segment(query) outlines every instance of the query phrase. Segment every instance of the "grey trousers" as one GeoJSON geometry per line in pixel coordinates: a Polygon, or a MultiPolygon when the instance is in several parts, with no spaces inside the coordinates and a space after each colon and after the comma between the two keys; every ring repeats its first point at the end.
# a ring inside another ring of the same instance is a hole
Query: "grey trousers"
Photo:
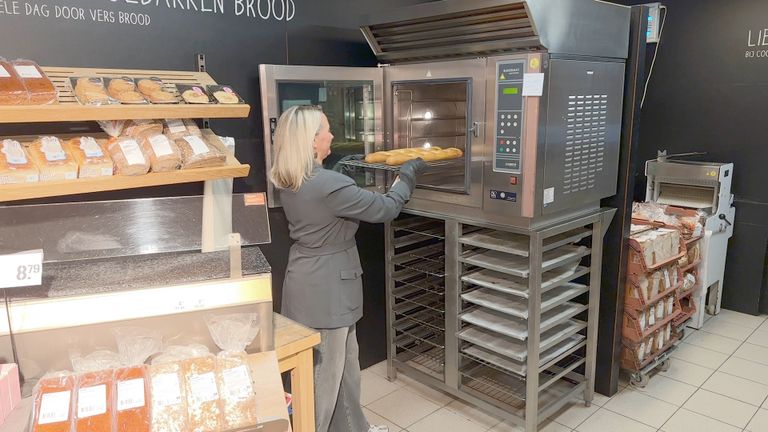
{"type": "Polygon", "coordinates": [[[362,410],[360,399],[361,391],[361,373],[359,363],[359,350],[356,334],[356,327],[354,326],[335,329],[318,329],[321,335],[321,342],[315,349],[315,364],[314,368],[315,398],[316,432],[368,432],[369,425],[362,410]]]}

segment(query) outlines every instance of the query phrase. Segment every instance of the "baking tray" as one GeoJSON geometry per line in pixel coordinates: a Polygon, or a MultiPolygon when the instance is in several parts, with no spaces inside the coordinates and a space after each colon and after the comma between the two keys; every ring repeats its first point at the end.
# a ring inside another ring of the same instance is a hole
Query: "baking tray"
{"type": "MultiPolygon", "coordinates": [[[[468,302],[520,318],[528,319],[528,300],[520,297],[506,295],[496,290],[488,288],[481,288],[461,295],[462,299],[468,302]]],[[[557,289],[553,289],[541,295],[541,311],[544,312],[553,308],[588,291],[588,287],[584,285],[573,283],[568,283],[557,289]]]]}
{"type": "MultiPolygon", "coordinates": [[[[500,231],[490,230],[483,230],[481,231],[465,235],[460,238],[460,243],[468,245],[525,257],[529,256],[530,237],[524,235],[500,231]]],[[[569,244],[577,242],[591,235],[592,231],[583,227],[578,229],[570,231],[548,238],[543,241],[543,251],[548,251],[569,244]]]]}
{"type": "MultiPolygon", "coordinates": [[[[472,265],[524,278],[528,278],[530,274],[530,263],[528,258],[507,254],[492,250],[480,251],[475,250],[466,252],[460,257],[460,261],[472,265]]],[[[583,246],[566,245],[543,254],[542,267],[542,271],[545,272],[566,264],[589,254],[589,249],[583,246]]]]}
{"type": "MultiPolygon", "coordinates": [[[[514,373],[522,376],[526,376],[527,370],[527,365],[525,361],[519,361],[501,356],[491,351],[485,349],[479,346],[470,345],[462,349],[463,354],[473,360],[490,365],[494,367],[500,368],[504,371],[514,373]]],[[[541,353],[539,364],[544,365],[556,359],[581,343],[586,337],[579,335],[575,335],[561,341],[547,350],[541,353]]]]}
{"type": "MultiPolygon", "coordinates": [[[[381,170],[393,172],[399,172],[400,166],[395,166],[379,163],[369,163],[364,161],[352,160],[345,161],[340,161],[339,164],[355,167],[368,169],[381,170]]],[[[465,157],[441,161],[436,161],[424,162],[429,167],[442,167],[450,165],[464,165],[465,157]]]]}
{"type": "MultiPolygon", "coordinates": [[[[496,290],[507,294],[514,295],[525,298],[529,297],[528,286],[528,279],[510,275],[486,269],[481,269],[461,277],[463,282],[496,290]]],[[[546,272],[542,276],[541,293],[558,287],[565,283],[569,282],[589,272],[589,267],[578,266],[579,262],[573,262],[566,266],[546,272]]]]}
{"type": "MultiPolygon", "coordinates": [[[[528,335],[528,325],[527,321],[518,319],[511,319],[505,315],[489,309],[478,307],[464,313],[460,315],[460,319],[464,322],[491,330],[501,334],[507,336],[523,341],[527,339],[528,335]]],[[[546,324],[546,327],[542,326],[546,331],[550,329],[559,327],[562,330],[568,327],[574,333],[578,332],[586,326],[582,321],[572,319],[552,325],[552,318],[558,318],[555,314],[541,324],[546,324]]]]}
{"type": "MultiPolygon", "coordinates": [[[[464,312],[460,316],[461,319],[466,315],[472,314],[475,320],[481,319],[496,326],[506,326],[510,336],[520,338],[521,340],[527,338],[527,321],[518,318],[514,318],[498,312],[480,307],[475,307],[464,312]]],[[[551,310],[541,314],[540,328],[540,332],[545,332],[553,328],[566,322],[581,312],[587,309],[587,306],[569,302],[551,310]]],[[[575,320],[580,323],[582,321],[575,320]]]]}
{"type": "MultiPolygon", "coordinates": [[[[523,342],[509,337],[502,336],[497,333],[479,327],[469,326],[458,333],[459,339],[479,346],[494,353],[499,354],[513,360],[520,362],[524,362],[527,358],[527,342],[523,342]]],[[[570,330],[566,329],[555,328],[541,334],[542,340],[540,347],[541,352],[548,352],[551,348],[558,347],[562,348],[555,357],[584,340],[584,336],[572,333],[568,334],[570,330]]],[[[541,365],[546,362],[540,362],[541,365]]]]}

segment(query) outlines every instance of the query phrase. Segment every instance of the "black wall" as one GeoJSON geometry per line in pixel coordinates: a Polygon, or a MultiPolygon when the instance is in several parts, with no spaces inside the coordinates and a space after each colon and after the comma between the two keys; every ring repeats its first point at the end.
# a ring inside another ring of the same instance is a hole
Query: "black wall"
{"type": "MultiPolygon", "coordinates": [[[[768,27],[768,2],[751,0],[667,0],[668,14],[663,36],[641,117],[640,158],[646,160],[654,158],[657,150],[667,149],[670,153],[707,152],[699,160],[735,163],[733,191],[737,210],[734,234],[729,247],[724,285],[723,307],[754,314],[768,311],[765,280],[766,248],[768,241],[768,170],[765,165],[768,160],[766,108],[768,101],[768,50],[768,46],[749,46],[748,37],[751,29],[753,45],[759,32],[768,27]],[[746,58],[747,51],[757,51],[754,58],[746,58]]],[[[645,190],[644,167],[638,166],[636,200],[644,200],[645,190]]],[[[631,5],[645,2],[632,0],[631,5]]]]}
{"type": "MultiPolygon", "coordinates": [[[[63,1],[55,0],[27,0],[30,5],[46,5],[54,15],[54,5],[71,5],[85,9],[85,20],[77,21],[24,15],[24,1],[18,1],[21,15],[9,15],[0,7],[0,56],[10,58],[31,58],[43,65],[56,66],[168,70],[195,70],[195,53],[206,53],[208,71],[218,82],[232,84],[252,106],[250,118],[242,120],[214,120],[211,125],[217,133],[237,138],[237,159],[252,166],[250,177],[235,181],[236,192],[266,191],[266,183],[258,74],[258,65],[263,63],[320,65],[375,66],[377,62],[357,27],[360,16],[380,10],[426,1],[422,0],[391,0],[384,3],[374,0],[294,0],[295,14],[291,21],[234,15],[235,0],[224,0],[225,12],[220,14],[167,8],[164,1],[143,6],[122,1],[96,0],[63,1]],[[88,9],[145,13],[151,17],[151,25],[142,27],[116,23],[91,22],[88,9]]],[[[358,331],[361,347],[361,362],[364,366],[385,358],[383,231],[381,226],[363,225],[358,238],[365,270],[365,318],[360,322],[358,331]]],[[[262,248],[273,267],[273,292],[275,308],[279,309],[282,282],[290,243],[284,214],[278,209],[270,212],[272,243],[262,248]]],[[[82,200],[114,199],[203,193],[200,184],[80,196],[75,198],[82,200]]],[[[0,126],[0,135],[40,133],[44,130],[63,132],[68,125],[0,126]]],[[[213,0],[203,0],[209,9],[213,0]]],[[[200,9],[201,0],[194,0],[200,9]]]]}

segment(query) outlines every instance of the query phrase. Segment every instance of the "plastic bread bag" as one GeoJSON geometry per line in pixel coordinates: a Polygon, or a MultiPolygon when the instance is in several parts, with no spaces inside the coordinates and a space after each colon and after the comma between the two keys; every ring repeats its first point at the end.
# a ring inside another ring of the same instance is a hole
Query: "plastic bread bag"
{"type": "Polygon", "coordinates": [[[114,104],[118,102],[110,97],[104,85],[103,79],[99,77],[72,77],[70,80],[70,85],[78,101],[83,105],[93,105],[97,106],[114,104]]]}
{"type": "Polygon", "coordinates": [[[188,119],[165,119],[163,122],[163,133],[170,138],[175,140],[190,135],[199,136],[203,135],[194,120],[188,119]]]}
{"type": "Polygon", "coordinates": [[[188,169],[219,166],[226,164],[226,154],[224,150],[209,142],[201,136],[189,135],[175,140],[182,154],[182,169],[188,169]]]}
{"type": "Polygon", "coordinates": [[[96,140],[95,138],[85,136],[83,137],[73,138],[65,143],[65,147],[73,156],[79,167],[78,178],[85,178],[111,176],[113,175],[113,163],[105,148],[106,140],[96,140]]]}
{"type": "Polygon", "coordinates": [[[97,122],[104,132],[111,137],[119,137],[123,132],[126,122],[125,120],[101,120],[97,122]]]}
{"type": "Polygon", "coordinates": [[[111,431],[114,420],[114,368],[119,367],[121,363],[119,355],[110,351],[100,350],[83,357],[76,351],[70,352],[70,359],[74,369],[78,374],[78,384],[74,404],[74,425],[72,430],[78,432],[103,431],[111,431]]]}
{"type": "Polygon", "coordinates": [[[182,164],[182,155],[175,141],[162,134],[156,134],[142,138],[141,145],[145,153],[149,153],[151,169],[152,172],[163,172],[174,171],[180,169],[182,164]]]}
{"type": "Polygon", "coordinates": [[[142,139],[148,136],[163,133],[163,122],[156,120],[131,120],[126,125],[121,135],[135,138],[142,139]]]}
{"type": "Polygon", "coordinates": [[[211,101],[210,97],[203,86],[199,85],[189,85],[177,84],[176,86],[182,98],[186,103],[191,104],[210,104],[211,101]]]}
{"type": "Polygon", "coordinates": [[[143,95],[139,92],[133,79],[129,77],[116,77],[114,78],[109,78],[106,85],[109,96],[122,104],[146,104],[147,102],[143,95]]]}
{"type": "Polygon", "coordinates": [[[31,427],[32,432],[70,432],[73,422],[74,396],[77,384],[77,377],[73,373],[66,371],[48,373],[39,380],[35,387],[34,405],[32,410],[31,427]]]}
{"type": "Polygon", "coordinates": [[[15,71],[12,64],[4,58],[0,57],[0,105],[19,105],[28,103],[29,96],[22,80],[15,71]]]}
{"type": "Polygon", "coordinates": [[[0,184],[10,184],[35,183],[39,181],[39,171],[36,165],[32,161],[26,149],[18,141],[7,139],[0,141],[0,184]]]}
{"type": "Polygon", "coordinates": [[[29,145],[27,149],[32,161],[35,163],[40,172],[40,182],[53,181],[73,180],[77,178],[78,170],[78,165],[74,158],[68,150],[64,148],[63,143],[58,138],[49,136],[39,138],[29,145]]]}
{"type": "Polygon", "coordinates": [[[113,330],[116,340],[120,357],[124,366],[115,370],[114,376],[116,393],[115,398],[115,432],[145,432],[151,430],[150,392],[149,372],[144,363],[150,356],[160,351],[162,347],[162,338],[158,332],[137,327],[121,327],[113,330]]]}
{"type": "Polygon", "coordinates": [[[22,59],[18,59],[11,62],[17,74],[23,83],[29,98],[27,103],[34,105],[43,105],[56,103],[58,100],[58,93],[53,83],[37,63],[31,60],[22,59]]]}
{"type": "Polygon", "coordinates": [[[240,104],[244,103],[243,99],[228,85],[208,85],[207,88],[209,94],[212,95],[215,101],[220,104],[240,104]]]}
{"type": "Polygon", "coordinates": [[[107,145],[107,148],[114,163],[115,171],[115,175],[124,175],[129,176],[146,174],[150,168],[150,157],[141,147],[137,139],[129,137],[111,138],[107,145]]]}
{"type": "Polygon", "coordinates": [[[169,353],[163,353],[153,359],[152,364],[149,368],[149,374],[151,393],[151,432],[187,432],[187,409],[186,386],[184,385],[181,362],[181,358],[169,353]]]}
{"type": "Polygon", "coordinates": [[[213,315],[206,316],[205,320],[211,335],[217,346],[222,350],[217,357],[216,374],[217,381],[220,392],[220,402],[223,429],[233,429],[257,424],[256,412],[257,408],[257,401],[252,384],[252,380],[246,357],[246,347],[251,344],[258,334],[260,330],[257,313],[239,313],[237,314],[213,315]]]}
{"type": "Polygon", "coordinates": [[[178,99],[172,92],[165,90],[163,81],[159,78],[156,77],[137,79],[137,86],[139,91],[153,104],[158,104],[179,103],[178,99]]]}

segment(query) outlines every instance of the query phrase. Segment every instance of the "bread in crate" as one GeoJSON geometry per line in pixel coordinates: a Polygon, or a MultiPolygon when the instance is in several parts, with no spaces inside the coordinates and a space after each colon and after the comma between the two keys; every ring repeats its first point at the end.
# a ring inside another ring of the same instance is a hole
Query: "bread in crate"
{"type": "Polygon", "coordinates": [[[630,237],[630,251],[629,270],[631,274],[636,274],[650,271],[671,263],[682,257],[685,252],[685,244],[681,239],[679,231],[667,228],[655,228],[635,234],[630,237]]]}
{"type": "Polygon", "coordinates": [[[625,303],[625,307],[629,309],[642,309],[647,307],[652,304],[660,298],[671,293],[675,290],[680,287],[683,281],[683,276],[679,267],[675,265],[671,265],[648,273],[632,274],[627,276],[625,303]]]}

